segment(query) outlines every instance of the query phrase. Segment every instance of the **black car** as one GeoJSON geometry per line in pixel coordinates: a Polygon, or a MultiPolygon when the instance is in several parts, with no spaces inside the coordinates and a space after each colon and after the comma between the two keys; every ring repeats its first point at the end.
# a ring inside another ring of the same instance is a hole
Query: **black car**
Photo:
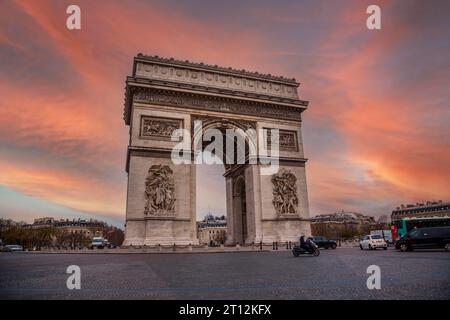
{"type": "Polygon", "coordinates": [[[403,237],[397,241],[395,247],[403,252],[408,251],[415,249],[432,249],[443,248],[447,251],[450,251],[450,227],[436,227],[432,228],[421,228],[412,230],[403,237]]]}
{"type": "Polygon", "coordinates": [[[312,240],[319,248],[323,248],[327,249],[331,248],[332,249],[336,249],[337,245],[336,241],[327,239],[326,237],[319,236],[315,236],[313,237],[309,237],[308,239],[312,240]]]}

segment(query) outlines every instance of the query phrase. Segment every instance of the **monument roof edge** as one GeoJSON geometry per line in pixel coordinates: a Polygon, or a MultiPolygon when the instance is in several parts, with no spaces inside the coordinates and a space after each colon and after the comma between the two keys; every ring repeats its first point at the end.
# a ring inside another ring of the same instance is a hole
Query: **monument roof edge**
{"type": "Polygon", "coordinates": [[[229,67],[224,67],[216,65],[212,65],[203,63],[192,62],[188,60],[179,60],[172,58],[165,58],[157,56],[145,55],[141,53],[134,57],[134,63],[141,62],[149,62],[172,65],[180,66],[190,68],[202,69],[202,70],[220,73],[225,73],[234,75],[238,75],[244,77],[254,78],[263,80],[276,82],[280,82],[287,85],[297,87],[301,84],[294,78],[289,78],[282,76],[277,76],[269,74],[265,74],[257,72],[249,71],[242,69],[241,70],[229,67]]]}

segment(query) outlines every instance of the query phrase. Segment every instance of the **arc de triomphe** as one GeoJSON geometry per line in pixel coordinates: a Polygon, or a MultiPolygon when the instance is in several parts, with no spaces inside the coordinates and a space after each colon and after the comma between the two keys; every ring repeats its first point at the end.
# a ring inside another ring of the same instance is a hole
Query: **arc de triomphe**
{"type": "Polygon", "coordinates": [[[177,60],[139,54],[134,60],[132,76],[126,79],[124,119],[130,130],[126,169],[128,175],[125,245],[185,244],[197,244],[196,219],[196,163],[173,163],[172,149],[181,143],[194,150],[193,143],[206,129],[217,129],[223,132],[227,129],[253,130],[257,131],[255,147],[258,153],[255,163],[247,160],[244,164],[225,165],[227,216],[227,244],[281,241],[297,241],[300,234],[310,234],[309,211],[304,157],[301,130],[301,115],[307,108],[308,102],[299,99],[297,89],[299,85],[294,79],[177,60]],[[276,159],[279,163],[277,171],[271,174],[262,174],[267,165],[262,156],[262,151],[271,149],[271,129],[278,129],[279,150],[276,159]],[[174,140],[173,132],[185,129],[183,134],[174,140]],[[202,124],[200,133],[193,128],[200,120],[202,124]]]}

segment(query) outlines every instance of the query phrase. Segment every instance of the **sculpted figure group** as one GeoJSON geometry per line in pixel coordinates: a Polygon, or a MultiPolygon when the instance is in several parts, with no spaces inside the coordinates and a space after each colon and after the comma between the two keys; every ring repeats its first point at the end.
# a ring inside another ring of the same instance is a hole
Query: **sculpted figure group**
{"type": "Polygon", "coordinates": [[[145,185],[145,191],[146,203],[144,213],[147,215],[165,215],[174,213],[175,195],[175,190],[173,178],[173,171],[168,165],[152,165],[149,170],[145,185]]]}
{"type": "Polygon", "coordinates": [[[296,214],[297,212],[298,202],[296,182],[297,180],[294,174],[287,171],[283,171],[273,175],[271,180],[273,185],[273,204],[275,208],[277,214],[296,214]]]}

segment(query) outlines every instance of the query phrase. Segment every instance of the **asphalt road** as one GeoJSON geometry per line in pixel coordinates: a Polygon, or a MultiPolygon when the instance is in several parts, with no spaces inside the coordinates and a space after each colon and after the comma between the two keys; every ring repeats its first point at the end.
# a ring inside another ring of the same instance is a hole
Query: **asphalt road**
{"type": "Polygon", "coordinates": [[[322,250],[320,257],[302,256],[295,259],[290,252],[258,252],[194,254],[48,254],[0,253],[0,299],[450,299],[450,253],[439,251],[420,251],[401,253],[393,249],[376,251],[361,251],[357,248],[339,248],[335,250],[322,250]],[[66,270],[69,265],[78,265],[81,269],[81,290],[69,290],[66,286],[67,275],[66,270]],[[369,290],[366,285],[368,265],[379,265],[381,272],[381,290],[369,290]]]}

